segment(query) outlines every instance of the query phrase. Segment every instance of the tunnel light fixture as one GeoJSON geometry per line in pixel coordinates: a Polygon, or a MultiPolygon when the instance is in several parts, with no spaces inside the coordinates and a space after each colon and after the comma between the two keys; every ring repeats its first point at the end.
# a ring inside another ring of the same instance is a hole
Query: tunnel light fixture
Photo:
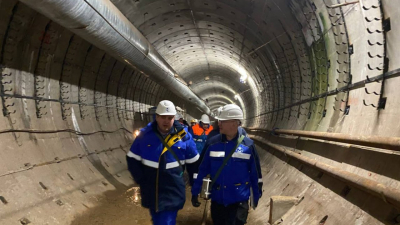
{"type": "Polygon", "coordinates": [[[244,68],[240,65],[238,65],[238,69],[237,69],[239,74],[241,75],[240,80],[241,83],[246,83],[248,77],[248,73],[245,68],[244,68]]]}
{"type": "Polygon", "coordinates": [[[239,94],[237,94],[234,96],[235,100],[238,100],[239,96],[239,94]]]}
{"type": "Polygon", "coordinates": [[[239,81],[242,83],[246,83],[247,80],[247,76],[241,76],[239,81]]]}
{"type": "Polygon", "coordinates": [[[211,78],[208,76],[207,76],[203,79],[206,81],[207,81],[211,78]]]}

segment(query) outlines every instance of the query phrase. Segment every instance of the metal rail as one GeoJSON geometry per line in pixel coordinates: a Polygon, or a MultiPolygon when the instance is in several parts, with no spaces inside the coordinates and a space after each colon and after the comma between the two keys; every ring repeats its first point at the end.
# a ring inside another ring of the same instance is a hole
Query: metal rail
{"type": "Polygon", "coordinates": [[[326,7],[328,8],[332,9],[330,8],[336,8],[349,5],[351,4],[355,4],[359,3],[359,0],[351,2],[340,3],[342,4],[337,4],[329,6],[326,7]]]}
{"type": "Polygon", "coordinates": [[[324,132],[308,131],[296,130],[276,129],[272,131],[271,130],[255,128],[246,128],[254,131],[273,132],[275,134],[291,135],[310,138],[320,139],[339,142],[352,144],[365,146],[400,151],[400,137],[393,137],[371,136],[359,136],[341,133],[332,133],[324,132]]]}
{"type": "Polygon", "coordinates": [[[385,185],[350,172],[341,169],[318,161],[296,153],[292,151],[286,149],[282,146],[264,140],[253,135],[249,135],[249,137],[270,147],[282,153],[287,157],[300,161],[300,162],[340,180],[350,186],[359,189],[377,197],[381,199],[386,203],[391,205],[400,210],[400,190],[398,189],[392,188],[385,185]]]}

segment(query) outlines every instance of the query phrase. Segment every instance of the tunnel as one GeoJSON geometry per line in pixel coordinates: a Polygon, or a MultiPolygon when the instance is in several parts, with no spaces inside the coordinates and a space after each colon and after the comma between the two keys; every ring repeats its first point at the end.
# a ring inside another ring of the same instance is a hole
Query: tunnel
{"type": "MultiPolygon", "coordinates": [[[[169,100],[179,107],[186,120],[197,119],[203,114],[214,117],[218,108],[227,104],[238,104],[245,114],[242,126],[257,146],[263,174],[263,195],[257,208],[249,211],[247,224],[329,225],[400,224],[400,99],[399,78],[400,70],[399,39],[400,25],[398,1],[392,0],[18,0],[0,0],[0,94],[1,98],[0,133],[0,225],[23,224],[151,224],[149,212],[140,206],[140,192],[127,168],[125,158],[138,130],[152,121],[152,109],[162,100],[169,100]],[[279,212],[279,197],[293,200],[279,212]]],[[[188,201],[178,216],[178,224],[201,224],[204,208],[194,209],[188,201]]]]}

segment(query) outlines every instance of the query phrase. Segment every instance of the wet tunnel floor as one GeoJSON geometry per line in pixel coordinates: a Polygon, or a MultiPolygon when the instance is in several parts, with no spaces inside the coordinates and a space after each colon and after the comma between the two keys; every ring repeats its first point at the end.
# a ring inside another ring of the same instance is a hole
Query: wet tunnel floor
{"type": "MultiPolygon", "coordinates": [[[[123,224],[134,225],[152,225],[151,218],[148,209],[141,207],[140,202],[140,197],[139,188],[133,186],[133,188],[121,190],[108,191],[98,198],[97,206],[88,209],[83,213],[79,215],[72,221],[71,225],[119,225],[123,224]]],[[[190,188],[187,188],[186,193],[186,202],[184,208],[178,212],[177,225],[192,225],[201,224],[205,205],[205,201],[203,201],[201,206],[197,208],[192,207],[190,200],[191,195],[190,192],[190,188]]],[[[207,221],[206,225],[212,225],[211,221],[207,221]]]]}

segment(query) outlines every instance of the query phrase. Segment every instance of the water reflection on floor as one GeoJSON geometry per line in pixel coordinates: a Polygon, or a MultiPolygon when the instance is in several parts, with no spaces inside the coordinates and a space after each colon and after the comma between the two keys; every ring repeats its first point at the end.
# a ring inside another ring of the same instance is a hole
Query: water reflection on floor
{"type": "Polygon", "coordinates": [[[128,200],[133,204],[135,204],[140,205],[141,204],[140,200],[141,200],[140,188],[138,187],[133,187],[129,189],[124,193],[128,196],[128,200]]]}
{"type": "MultiPolygon", "coordinates": [[[[78,216],[71,224],[74,225],[118,225],[124,224],[135,225],[150,225],[152,224],[148,209],[141,207],[141,199],[139,187],[134,187],[120,191],[116,190],[106,192],[99,200],[96,207],[90,208],[82,214],[78,216]]],[[[201,206],[199,208],[195,208],[191,205],[190,200],[191,195],[190,193],[190,189],[187,189],[186,194],[187,197],[184,209],[179,211],[177,221],[177,225],[194,225],[198,224],[200,225],[202,220],[205,202],[203,201],[201,206]]],[[[209,220],[206,224],[212,224],[209,220]]]]}

